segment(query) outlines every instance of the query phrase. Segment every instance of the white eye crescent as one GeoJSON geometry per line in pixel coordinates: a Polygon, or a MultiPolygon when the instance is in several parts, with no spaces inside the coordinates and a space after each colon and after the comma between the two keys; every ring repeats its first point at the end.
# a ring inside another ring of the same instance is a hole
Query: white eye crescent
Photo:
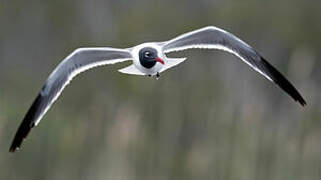
{"type": "Polygon", "coordinates": [[[144,56],[146,57],[150,57],[151,53],[147,51],[148,52],[145,52],[144,56]]]}

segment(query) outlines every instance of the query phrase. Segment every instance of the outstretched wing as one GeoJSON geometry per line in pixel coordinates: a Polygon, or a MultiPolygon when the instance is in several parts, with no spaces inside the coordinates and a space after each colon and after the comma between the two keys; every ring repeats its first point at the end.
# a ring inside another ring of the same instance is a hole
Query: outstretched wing
{"type": "Polygon", "coordinates": [[[64,88],[72,79],[74,77],[80,73],[94,67],[126,61],[132,59],[131,53],[127,50],[110,48],[80,48],[76,50],[63,60],[49,76],[39,94],[31,106],[24,118],[16,133],[9,151],[12,152],[19,148],[23,140],[28,134],[33,127],[37,125],[48,110],[54,101],[57,99],[64,88]]]}
{"type": "Polygon", "coordinates": [[[194,48],[217,49],[221,50],[226,51],[235,55],[245,62],[255,70],[264,76],[271,81],[275,83],[282,89],[291,96],[294,100],[299,102],[302,106],[306,105],[306,102],[300,94],[290,82],[275,68],[270,64],[262,57],[250,46],[232,34],[216,27],[210,26],[181,35],[171,40],[162,43],[163,47],[163,51],[166,53],[188,49],[194,48]]]}

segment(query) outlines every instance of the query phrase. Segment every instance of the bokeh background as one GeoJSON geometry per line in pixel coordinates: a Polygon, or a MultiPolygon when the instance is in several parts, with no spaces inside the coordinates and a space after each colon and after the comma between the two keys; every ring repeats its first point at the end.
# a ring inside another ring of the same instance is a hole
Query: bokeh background
{"type": "Polygon", "coordinates": [[[146,0],[78,0],[57,0],[53,1],[31,0],[27,1],[11,0],[0,0],[0,179],[48,180],[61,179],[111,179],[115,180],[132,179],[149,179],[164,180],[168,179],[265,180],[321,180],[321,73],[320,68],[321,50],[321,1],[283,0],[243,0],[200,0],[196,1],[146,0]],[[174,57],[188,57],[187,61],[164,73],[158,81],[147,77],[123,75],[115,71],[130,63],[98,68],[84,73],[74,79],[37,127],[32,131],[20,150],[12,155],[8,151],[11,141],[22,119],[47,77],[59,62],[76,48],[93,46],[129,47],[148,41],[165,41],[182,33],[213,24],[233,33],[254,47],[292,82],[307,100],[308,105],[303,108],[282,91],[232,55],[220,51],[194,50],[168,55],[174,57]]]}

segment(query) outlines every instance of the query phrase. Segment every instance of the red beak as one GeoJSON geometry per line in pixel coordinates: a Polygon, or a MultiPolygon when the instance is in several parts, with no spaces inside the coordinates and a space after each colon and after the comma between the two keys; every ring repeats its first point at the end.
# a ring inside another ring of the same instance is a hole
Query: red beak
{"type": "Polygon", "coordinates": [[[159,62],[164,65],[165,64],[163,60],[164,59],[162,59],[158,57],[154,59],[158,62],[159,62]]]}

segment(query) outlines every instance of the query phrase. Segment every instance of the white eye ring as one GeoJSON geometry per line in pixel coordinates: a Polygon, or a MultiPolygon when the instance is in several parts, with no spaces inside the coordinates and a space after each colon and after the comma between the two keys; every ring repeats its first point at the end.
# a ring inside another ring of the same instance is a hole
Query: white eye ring
{"type": "Polygon", "coordinates": [[[146,51],[148,52],[145,52],[144,56],[146,57],[150,57],[150,52],[146,51]]]}

